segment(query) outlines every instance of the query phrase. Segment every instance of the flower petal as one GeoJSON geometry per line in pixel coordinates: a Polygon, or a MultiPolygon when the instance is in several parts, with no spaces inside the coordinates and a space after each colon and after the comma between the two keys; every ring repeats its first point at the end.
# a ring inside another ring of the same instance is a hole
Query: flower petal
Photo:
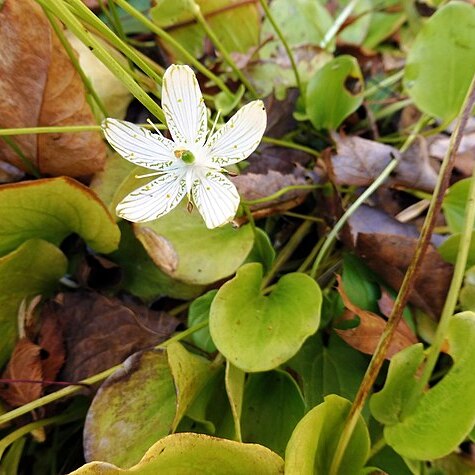
{"type": "Polygon", "coordinates": [[[192,186],[192,192],[193,200],[202,216],[208,228],[211,229],[222,225],[232,220],[235,216],[240,200],[239,195],[234,185],[221,173],[209,169],[195,180],[192,186]]]}
{"type": "Polygon", "coordinates": [[[172,171],[135,190],[125,197],[117,206],[116,211],[118,216],[133,222],[144,222],[154,220],[163,216],[172,210],[179,204],[186,193],[186,186],[183,173],[172,171]]]}
{"type": "Polygon", "coordinates": [[[238,162],[246,158],[256,149],[260,142],[264,133],[267,122],[266,112],[262,101],[258,100],[250,103],[241,108],[232,118],[209,139],[207,146],[208,149],[206,153],[209,161],[215,165],[224,166],[230,165],[238,162]]]}
{"type": "Polygon", "coordinates": [[[115,119],[107,118],[102,123],[102,128],[105,136],[110,145],[124,158],[137,165],[155,170],[164,171],[172,168],[176,160],[173,154],[174,145],[172,141],[164,137],[160,134],[153,134],[148,130],[132,123],[115,119]]]}
{"type": "Polygon", "coordinates": [[[165,72],[163,79],[162,90],[162,106],[170,133],[175,141],[182,145],[203,145],[207,134],[207,111],[195,74],[189,66],[183,65],[171,65],[165,72]]]}

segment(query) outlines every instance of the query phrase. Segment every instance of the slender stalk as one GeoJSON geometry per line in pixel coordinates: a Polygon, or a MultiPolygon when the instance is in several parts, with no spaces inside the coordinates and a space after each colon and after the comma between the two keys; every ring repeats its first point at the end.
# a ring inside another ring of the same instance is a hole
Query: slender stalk
{"type": "MultiPolygon", "coordinates": [[[[451,318],[455,311],[465,272],[475,220],[475,168],[472,173],[468,198],[466,208],[463,229],[460,238],[460,243],[451,284],[447,295],[441,315],[435,335],[430,347],[426,361],[421,375],[416,384],[416,387],[408,404],[409,409],[424,389],[429,382],[434,369],[444,341],[446,337],[451,318]]],[[[455,156],[456,152],[475,101],[475,77],[474,75],[472,87],[472,94],[468,96],[469,99],[452,135],[449,145],[447,153],[455,156]]]]}
{"type": "Polygon", "coordinates": [[[41,173],[33,162],[28,158],[17,144],[7,136],[3,136],[2,138],[5,143],[17,154],[26,170],[29,173],[37,178],[41,178],[41,173]]]}
{"type": "Polygon", "coordinates": [[[341,230],[349,218],[374,191],[385,181],[396,167],[398,163],[398,159],[392,159],[381,173],[375,180],[352,204],[341,217],[332,229],[328,235],[320,249],[310,272],[310,276],[315,279],[321,263],[326,256],[328,251],[333,244],[341,230]]]}
{"type": "Polygon", "coordinates": [[[340,29],[343,24],[351,14],[355,8],[359,0],[351,0],[347,5],[341,12],[325,35],[323,39],[320,43],[320,47],[323,49],[326,49],[328,45],[336,35],[340,29]]]}
{"type": "MultiPolygon", "coordinates": [[[[66,37],[62,29],[58,24],[56,20],[47,9],[43,9],[43,10],[49,21],[55,33],[66,52],[70,60],[81,79],[88,93],[92,98],[104,117],[110,117],[102,101],[96,92],[90,80],[84,72],[74,51],[66,37]]],[[[101,118],[96,116],[97,123],[101,121],[101,118]]],[[[93,112],[95,112],[95,108],[90,104],[93,112]]]]}
{"type": "MultiPolygon", "coordinates": [[[[421,230],[417,247],[409,267],[405,275],[391,313],[380,340],[367,369],[365,375],[357,393],[340,438],[331,467],[330,475],[337,474],[344,454],[371,389],[383,363],[393,335],[400,320],[422,260],[430,243],[430,239],[435,225],[436,218],[440,210],[445,193],[449,185],[456,154],[462,138],[462,132],[467,122],[475,100],[475,76],[474,76],[462,108],[462,113],[459,119],[448,149],[441,166],[438,179],[427,215],[421,230]]],[[[403,148],[409,148],[408,140],[403,148]]]]}
{"type": "Polygon", "coordinates": [[[234,97],[232,93],[223,81],[204,66],[179,43],[170,35],[166,31],[159,27],[151,21],[144,15],[136,9],[131,6],[126,0],[112,0],[125,11],[135,18],[148,28],[155,34],[178,50],[186,59],[189,64],[193,66],[206,77],[211,80],[224,92],[230,97],[234,97]]]}
{"type": "Polygon", "coordinates": [[[290,185],[285,187],[270,195],[260,198],[252,200],[244,201],[243,204],[248,205],[253,205],[257,204],[264,203],[274,200],[287,193],[291,191],[298,190],[314,190],[320,187],[320,185],[290,185]]]}
{"type": "Polygon", "coordinates": [[[309,147],[303,145],[288,141],[265,136],[264,135],[262,142],[280,146],[305,152],[314,156],[319,159],[321,153],[309,147]]]}
{"type": "Polygon", "coordinates": [[[81,0],[67,0],[76,15],[91,26],[108,42],[127,57],[131,61],[137,65],[145,74],[159,85],[161,85],[162,81],[161,75],[157,73],[153,67],[149,64],[150,60],[145,59],[143,54],[131,47],[124,39],[119,37],[113,32],[95,15],[91,11],[81,0]]]}
{"type": "Polygon", "coordinates": [[[275,276],[282,266],[291,256],[295,250],[299,245],[305,236],[307,235],[314,223],[312,221],[306,220],[298,227],[296,231],[282,249],[276,258],[271,268],[263,280],[260,288],[266,288],[275,276]]]}
{"type": "Polygon", "coordinates": [[[378,92],[382,89],[392,85],[398,82],[402,78],[404,74],[404,70],[401,70],[387,77],[376,84],[368,88],[364,92],[362,96],[366,98],[378,92]]]}
{"type": "Polygon", "coordinates": [[[50,11],[66,25],[79,40],[83,42],[104,65],[109,68],[112,72],[146,108],[162,122],[165,123],[165,118],[162,110],[136,82],[117,60],[115,60],[93,35],[80,23],[64,3],[51,0],[36,0],[42,7],[46,8],[50,11]]]}
{"type": "MultiPolygon", "coordinates": [[[[77,133],[91,131],[101,131],[102,127],[99,125],[75,125],[71,126],[52,126],[36,127],[16,128],[0,129],[0,136],[7,136],[22,135],[52,133],[77,133]]],[[[156,127],[159,129],[166,129],[166,126],[162,124],[155,124],[153,126],[147,123],[136,124],[144,128],[151,129],[156,127]]]]}
{"type": "MultiPolygon", "coordinates": [[[[64,397],[72,395],[83,389],[84,384],[89,386],[104,380],[120,368],[123,368],[123,363],[118,365],[114,366],[81,381],[77,385],[69,386],[37,399],[20,407],[0,415],[0,426],[5,423],[10,421],[35,409],[51,403],[64,397]]],[[[196,325],[173,336],[164,342],[156,346],[155,349],[164,349],[172,343],[183,339],[206,326],[209,321],[203,321],[196,325]]]]}
{"type": "Polygon", "coordinates": [[[275,20],[267,4],[267,0],[259,0],[262,7],[264,11],[266,16],[277,34],[285,49],[288,57],[291,63],[292,68],[294,72],[295,77],[297,86],[301,94],[303,94],[303,89],[300,77],[296,63],[293,54],[289,45],[279,26],[275,20]]]}

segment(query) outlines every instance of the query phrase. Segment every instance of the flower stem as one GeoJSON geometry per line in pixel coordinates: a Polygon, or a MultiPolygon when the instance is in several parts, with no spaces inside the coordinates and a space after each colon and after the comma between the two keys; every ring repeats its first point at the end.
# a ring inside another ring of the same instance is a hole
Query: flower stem
{"type": "Polygon", "coordinates": [[[267,4],[267,0],[259,0],[262,7],[264,11],[266,16],[277,34],[285,49],[288,57],[291,63],[292,69],[293,69],[297,86],[301,94],[303,94],[303,90],[301,81],[297,66],[292,52],[286,39],[281,30],[279,26],[275,20],[267,4]]]}
{"type": "Polygon", "coordinates": [[[148,110],[157,118],[164,123],[165,119],[163,111],[136,82],[117,60],[113,59],[110,54],[100,43],[76,18],[64,3],[51,0],[36,0],[42,7],[46,8],[50,11],[65,24],[80,41],[82,41],[103,64],[111,70],[111,71],[148,110]]]}
{"type": "Polygon", "coordinates": [[[225,94],[232,98],[233,94],[221,79],[210,71],[204,66],[178,42],[164,30],[156,25],[140,12],[129,4],[126,0],[112,0],[121,8],[148,28],[159,37],[177,49],[186,59],[188,63],[192,65],[200,72],[209,79],[213,81],[225,94]]]}
{"type": "MultiPolygon", "coordinates": [[[[353,432],[371,389],[384,361],[390,342],[400,320],[422,260],[430,243],[430,238],[446,191],[449,185],[452,170],[454,165],[456,153],[462,138],[462,132],[467,122],[475,100],[475,77],[474,77],[464,102],[461,115],[440,169],[439,176],[427,215],[421,230],[416,250],[403,280],[392,310],[377,347],[373,355],[361,384],[356,395],[341,435],[330,470],[330,475],[336,475],[353,432]]],[[[412,134],[400,150],[407,150],[411,142],[412,134]]],[[[444,336],[440,332],[438,340],[444,336]]],[[[418,125],[423,124],[422,119],[418,125]]]]}
{"type": "MultiPolygon", "coordinates": [[[[91,82],[84,72],[75,53],[67,39],[62,29],[58,24],[56,20],[47,9],[43,9],[43,10],[49,21],[55,33],[66,52],[72,64],[79,75],[87,91],[104,117],[108,117],[109,115],[103,103],[94,89],[91,82]]],[[[91,109],[94,113],[97,109],[90,102],[91,109]]],[[[96,116],[96,120],[99,124],[103,118],[96,116]]]]}
{"type": "MultiPolygon", "coordinates": [[[[148,61],[144,58],[142,54],[129,45],[128,45],[126,41],[115,34],[95,15],[91,11],[81,0],[66,0],[74,10],[76,15],[81,19],[86,22],[98,32],[101,36],[140,68],[145,74],[159,85],[162,83],[162,78],[150,65],[148,61]]],[[[155,91],[160,97],[158,89],[155,91]]]]}
{"type": "Polygon", "coordinates": [[[361,205],[388,177],[398,164],[398,160],[393,158],[381,173],[374,181],[352,204],[341,217],[332,229],[328,235],[320,249],[310,272],[310,276],[315,279],[321,263],[326,256],[328,251],[333,244],[342,228],[350,217],[361,205]]]}
{"type": "Polygon", "coordinates": [[[287,193],[291,191],[298,190],[313,190],[318,189],[321,185],[290,185],[285,187],[270,195],[260,198],[252,200],[244,201],[243,202],[246,206],[259,204],[264,203],[274,200],[287,193]]]}
{"type": "Polygon", "coordinates": [[[263,136],[262,142],[271,144],[284,147],[301,151],[305,152],[319,158],[321,153],[309,147],[299,144],[285,140],[277,139],[271,137],[263,136]]]}
{"type": "Polygon", "coordinates": [[[238,77],[242,84],[243,84],[255,99],[258,95],[254,88],[238,67],[222,43],[212,29],[203,15],[199,6],[195,1],[192,1],[193,13],[198,22],[202,27],[214,45],[219,51],[226,62],[238,77]]]}
{"type": "MultiPolygon", "coordinates": [[[[52,393],[44,396],[22,406],[0,415],[0,426],[5,423],[10,421],[33,410],[53,402],[67,396],[72,395],[83,389],[83,385],[92,385],[105,379],[119,369],[123,367],[123,363],[118,365],[114,366],[81,381],[75,385],[68,386],[52,393]]],[[[156,346],[155,349],[164,349],[172,343],[183,339],[208,325],[208,321],[206,320],[173,336],[164,342],[156,346]]]]}
{"type": "Polygon", "coordinates": [[[325,35],[324,39],[320,42],[320,46],[323,50],[327,48],[329,44],[337,34],[341,27],[351,14],[355,8],[359,0],[351,0],[341,12],[325,35]]]}
{"type": "Polygon", "coordinates": [[[17,154],[26,170],[29,173],[37,178],[41,178],[41,173],[32,161],[28,158],[17,144],[7,136],[3,136],[2,138],[7,145],[17,154]]]}

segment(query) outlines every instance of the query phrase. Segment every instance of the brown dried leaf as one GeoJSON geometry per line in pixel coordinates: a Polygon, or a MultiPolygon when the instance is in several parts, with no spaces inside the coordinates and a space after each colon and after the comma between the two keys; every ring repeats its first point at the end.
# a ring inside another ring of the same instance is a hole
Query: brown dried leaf
{"type": "Polygon", "coordinates": [[[39,344],[43,351],[42,354],[42,361],[43,377],[45,380],[54,381],[65,360],[65,353],[62,330],[57,318],[53,313],[46,313],[43,318],[42,324],[39,333],[39,344]]]}
{"type": "MultiPolygon", "coordinates": [[[[15,347],[10,360],[2,376],[3,379],[20,380],[35,380],[39,381],[43,379],[42,367],[40,354],[41,350],[40,346],[36,345],[26,338],[22,338],[17,343],[15,347]]],[[[14,407],[19,407],[40,397],[42,390],[42,385],[37,383],[19,382],[15,383],[8,383],[5,389],[0,389],[0,396],[9,404],[14,407]]]]}
{"type": "Polygon", "coordinates": [[[393,186],[401,185],[428,191],[433,191],[437,178],[437,173],[431,166],[425,140],[421,139],[402,156],[397,149],[388,145],[354,136],[339,135],[334,133],[332,137],[337,147],[337,152],[328,163],[330,175],[335,184],[339,185],[343,184],[361,186],[367,186],[380,174],[393,158],[400,158],[400,162],[388,181],[388,185],[393,186]]]}
{"type": "Polygon", "coordinates": [[[52,313],[56,315],[63,331],[67,353],[67,358],[62,373],[62,379],[69,381],[78,381],[120,363],[131,354],[142,349],[152,347],[169,337],[179,323],[177,319],[162,312],[153,311],[142,305],[125,304],[117,298],[109,298],[94,292],[78,291],[80,292],[59,294],[54,301],[49,302],[44,308],[43,317],[47,314],[52,313]]]}
{"type": "MultiPolygon", "coordinates": [[[[380,275],[386,283],[396,290],[400,288],[403,278],[413,256],[417,245],[417,239],[400,235],[373,234],[359,233],[356,242],[356,250],[370,268],[380,275]]],[[[452,276],[453,266],[444,261],[434,246],[430,245],[423,259],[410,295],[410,302],[417,306],[433,317],[438,317],[444,304],[452,276]]]]}
{"type": "MultiPolygon", "coordinates": [[[[83,84],[38,4],[32,0],[6,0],[0,12],[0,44],[2,44],[2,60],[0,64],[0,128],[91,124],[95,123],[92,112],[87,102],[83,84]]],[[[105,158],[105,145],[99,133],[94,132],[85,133],[26,135],[15,137],[15,141],[28,159],[37,167],[42,174],[53,175],[86,176],[102,169],[105,158]]],[[[25,168],[20,159],[4,142],[0,140],[0,158],[24,170],[25,168]]]]}
{"type": "MultiPolygon", "coordinates": [[[[338,287],[338,291],[347,310],[340,321],[349,321],[353,320],[356,314],[360,320],[358,327],[345,330],[335,329],[336,333],[348,344],[354,348],[366,354],[373,354],[377,346],[385,326],[386,322],[383,318],[371,312],[362,309],[353,304],[349,299],[342,286],[341,277],[337,274],[338,287]]],[[[418,341],[416,337],[410,329],[405,321],[401,320],[398,325],[392,339],[385,357],[389,359],[403,349],[414,344],[418,341]]]]}

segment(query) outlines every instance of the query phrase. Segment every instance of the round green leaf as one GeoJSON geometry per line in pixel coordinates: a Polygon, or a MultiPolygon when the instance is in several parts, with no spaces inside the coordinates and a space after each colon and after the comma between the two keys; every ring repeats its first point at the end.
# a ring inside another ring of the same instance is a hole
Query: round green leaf
{"type": "Polygon", "coordinates": [[[433,387],[419,397],[408,411],[407,403],[412,394],[419,362],[423,361],[423,350],[421,345],[407,348],[392,359],[386,384],[381,393],[375,394],[371,403],[371,409],[386,425],[384,431],[385,440],[397,452],[408,459],[430,460],[442,457],[453,452],[471,431],[475,424],[475,373],[472,369],[475,365],[475,312],[464,312],[451,317],[447,335],[450,352],[454,362],[448,373],[433,387]],[[380,417],[387,408],[393,415],[380,417]],[[402,408],[408,413],[400,413],[402,408]]]}
{"type": "Polygon", "coordinates": [[[0,310],[0,333],[1,337],[0,354],[0,368],[6,362],[16,341],[18,324],[17,317],[19,306],[23,299],[51,292],[57,285],[59,280],[65,273],[67,269],[67,260],[63,253],[55,246],[45,241],[37,239],[27,241],[14,251],[5,256],[0,258],[0,310]]]}
{"type": "MultiPolygon", "coordinates": [[[[189,308],[188,319],[188,327],[191,327],[209,319],[210,308],[213,300],[217,292],[218,291],[214,289],[195,299],[191,304],[189,308]]],[[[209,353],[212,353],[216,351],[216,347],[211,338],[208,325],[200,330],[193,333],[190,338],[197,347],[209,353]]]]}
{"type": "Polygon", "coordinates": [[[475,72],[475,10],[472,5],[454,0],[438,10],[421,29],[407,57],[404,78],[405,87],[419,109],[429,114],[440,118],[447,122],[453,119],[459,112],[470,83],[475,72]]]}
{"type": "Polygon", "coordinates": [[[245,387],[241,421],[243,441],[258,443],[270,448],[280,455],[284,455],[287,443],[296,425],[305,414],[305,404],[300,390],[295,381],[287,372],[277,370],[275,371],[253,374],[249,375],[245,387]]]}
{"type": "Polygon", "coordinates": [[[175,279],[191,284],[208,284],[227,277],[235,272],[245,259],[251,250],[255,239],[250,225],[245,225],[237,229],[230,224],[211,230],[206,227],[196,208],[189,214],[185,202],[170,213],[155,221],[134,225],[134,230],[137,237],[142,243],[153,261],[167,274],[175,279]]]}
{"type": "MultiPolygon", "coordinates": [[[[337,395],[330,395],[325,397],[325,401],[308,412],[295,428],[287,447],[285,457],[286,462],[285,469],[285,475],[303,475],[326,474],[330,473],[330,468],[338,442],[351,407],[351,402],[337,395]]],[[[356,475],[362,469],[369,455],[370,441],[368,430],[362,417],[360,416],[354,430],[344,454],[339,468],[335,475],[356,475]]]]}
{"type": "Polygon", "coordinates": [[[122,470],[109,464],[101,462],[92,462],[71,473],[71,475],[107,475],[130,473],[145,475],[188,475],[192,474],[209,475],[225,474],[230,475],[247,475],[251,474],[268,475],[276,475],[284,473],[284,461],[276,454],[265,447],[254,444],[245,444],[200,434],[186,433],[180,433],[163,438],[150,448],[140,462],[128,470],[122,470]]]}
{"type": "Polygon", "coordinates": [[[308,117],[316,129],[336,129],[342,122],[346,118],[362,104],[364,87],[362,74],[357,61],[354,57],[347,55],[342,55],[325,64],[309,81],[306,94],[306,109],[308,117]]]}
{"type": "Polygon", "coordinates": [[[169,433],[176,413],[176,402],[175,387],[165,351],[154,351],[133,354],[124,362],[123,367],[117,371],[104,382],[95,396],[87,415],[84,430],[84,447],[86,460],[100,460],[115,464],[123,468],[131,467],[139,461],[152,444],[169,433]]]}
{"type": "Polygon", "coordinates": [[[68,177],[58,177],[4,185],[0,189],[0,221],[2,225],[2,230],[0,234],[0,256],[14,249],[26,240],[33,238],[41,238],[58,246],[68,234],[75,233],[80,235],[90,247],[99,252],[108,253],[113,251],[117,248],[120,237],[119,229],[102,203],[90,189],[78,182],[68,177]]]}
{"type": "Polygon", "coordinates": [[[465,211],[468,201],[471,178],[466,178],[468,179],[461,180],[454,184],[448,189],[443,201],[442,207],[447,224],[451,233],[453,234],[462,232],[465,216],[465,211]]]}
{"type": "Polygon", "coordinates": [[[248,263],[238,270],[236,277],[226,283],[220,288],[213,301],[210,312],[210,330],[213,340],[219,351],[237,367],[247,372],[256,372],[274,369],[295,355],[306,339],[318,329],[322,298],[320,289],[313,279],[303,273],[290,273],[281,278],[269,295],[263,295],[261,291],[262,275],[262,266],[257,263],[248,263]]]}

